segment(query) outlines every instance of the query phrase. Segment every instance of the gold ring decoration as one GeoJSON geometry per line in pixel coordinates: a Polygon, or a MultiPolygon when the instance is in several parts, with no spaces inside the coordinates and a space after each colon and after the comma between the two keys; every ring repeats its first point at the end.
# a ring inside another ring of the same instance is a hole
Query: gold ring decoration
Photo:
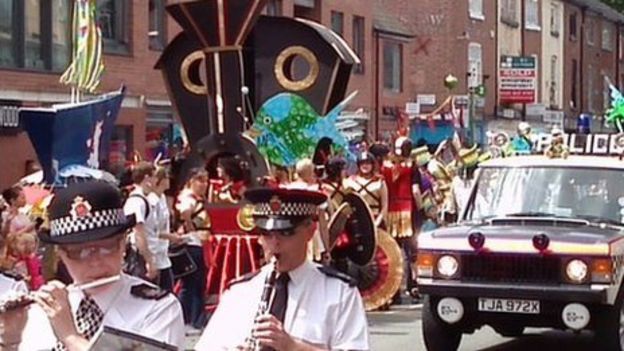
{"type": "Polygon", "coordinates": [[[291,91],[301,91],[307,89],[315,83],[319,74],[319,64],[315,55],[307,48],[300,46],[290,46],[282,51],[278,56],[275,63],[274,72],[277,80],[282,87],[291,91]],[[306,61],[309,66],[309,72],[305,78],[296,81],[291,79],[285,72],[291,72],[293,60],[297,56],[301,56],[306,61]]]}
{"type": "Polygon", "coordinates": [[[189,91],[195,94],[199,95],[203,95],[207,94],[207,88],[201,80],[198,68],[196,73],[192,79],[189,71],[196,61],[204,59],[204,54],[200,49],[191,53],[184,58],[180,67],[180,75],[181,81],[184,87],[189,91]]]}
{"type": "Polygon", "coordinates": [[[379,308],[390,302],[400,288],[404,273],[403,264],[404,260],[399,246],[396,241],[386,232],[378,228],[377,246],[374,258],[365,268],[377,271],[375,281],[363,290],[360,286],[360,292],[362,295],[366,311],[371,311],[379,308]]]}
{"type": "Polygon", "coordinates": [[[237,223],[240,228],[245,231],[252,231],[255,225],[252,214],[253,212],[253,205],[243,205],[239,210],[237,214],[237,223]]]}

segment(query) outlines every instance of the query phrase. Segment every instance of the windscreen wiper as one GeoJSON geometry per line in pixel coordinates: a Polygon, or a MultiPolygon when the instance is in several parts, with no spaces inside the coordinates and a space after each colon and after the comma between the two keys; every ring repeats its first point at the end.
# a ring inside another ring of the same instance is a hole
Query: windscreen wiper
{"type": "Polygon", "coordinates": [[[624,223],[621,222],[607,217],[604,217],[592,215],[577,215],[577,217],[588,220],[589,221],[600,224],[605,223],[603,224],[608,224],[621,227],[624,226],[624,223]]]}

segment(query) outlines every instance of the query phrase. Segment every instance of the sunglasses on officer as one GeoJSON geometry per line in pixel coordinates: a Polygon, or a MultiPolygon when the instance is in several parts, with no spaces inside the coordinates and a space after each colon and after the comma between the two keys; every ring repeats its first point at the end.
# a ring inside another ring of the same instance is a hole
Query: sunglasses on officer
{"type": "Polygon", "coordinates": [[[125,236],[120,236],[114,238],[102,240],[92,244],[86,245],[81,244],[71,245],[63,245],[58,248],[70,259],[76,261],[89,259],[95,256],[104,257],[108,257],[121,249],[121,244],[125,236]]]}
{"type": "Polygon", "coordinates": [[[258,235],[263,236],[267,236],[275,234],[284,237],[290,237],[295,235],[300,229],[308,226],[313,223],[312,219],[307,218],[299,222],[295,226],[288,229],[273,229],[269,230],[261,228],[256,227],[256,231],[258,235]]]}

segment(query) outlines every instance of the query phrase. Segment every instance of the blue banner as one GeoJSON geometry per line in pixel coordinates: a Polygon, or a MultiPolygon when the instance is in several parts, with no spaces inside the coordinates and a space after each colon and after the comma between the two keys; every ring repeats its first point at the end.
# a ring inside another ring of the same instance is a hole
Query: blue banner
{"type": "Polygon", "coordinates": [[[55,105],[51,108],[20,108],[20,120],[34,147],[44,173],[44,183],[49,184],[57,184],[61,183],[59,172],[69,166],[77,165],[100,169],[107,158],[111,139],[116,119],[119,113],[125,90],[123,87],[119,92],[107,94],[86,102],[55,105]]]}

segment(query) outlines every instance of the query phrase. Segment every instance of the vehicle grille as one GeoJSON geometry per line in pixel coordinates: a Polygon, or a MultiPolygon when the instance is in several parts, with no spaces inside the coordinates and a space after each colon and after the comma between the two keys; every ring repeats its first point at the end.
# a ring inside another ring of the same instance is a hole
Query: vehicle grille
{"type": "Polygon", "coordinates": [[[515,282],[536,283],[558,283],[560,280],[561,269],[560,258],[554,257],[527,255],[476,254],[462,255],[462,279],[469,281],[515,282]]]}

